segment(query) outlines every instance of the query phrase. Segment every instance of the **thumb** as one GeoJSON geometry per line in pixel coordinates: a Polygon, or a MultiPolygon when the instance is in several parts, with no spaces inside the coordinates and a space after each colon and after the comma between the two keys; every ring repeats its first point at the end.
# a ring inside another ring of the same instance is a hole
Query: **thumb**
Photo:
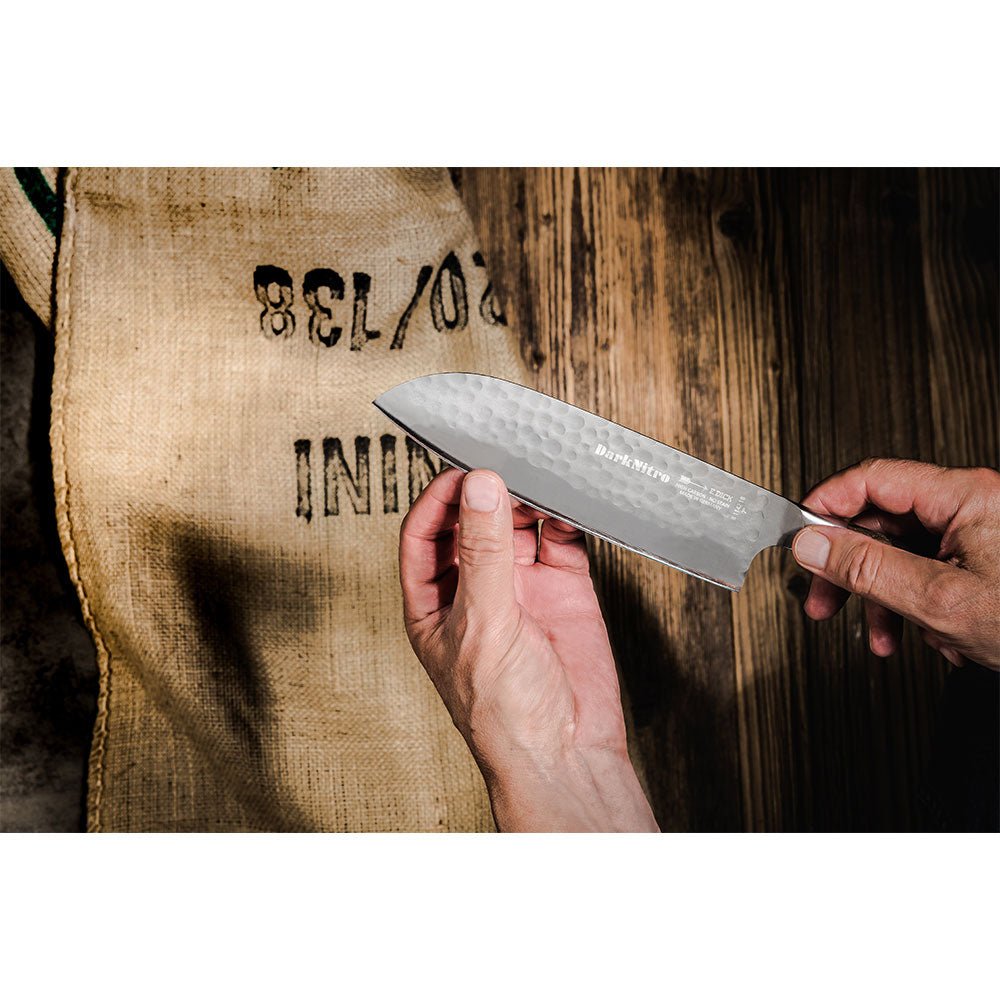
{"type": "Polygon", "coordinates": [[[494,617],[514,607],[514,545],[511,503],[503,480],[493,472],[479,470],[468,473],[463,483],[459,519],[458,542],[459,577],[456,601],[469,609],[479,609],[494,617]]]}
{"type": "Polygon", "coordinates": [[[811,527],[798,532],[793,541],[793,554],[800,565],[826,580],[850,592],[871,600],[924,627],[933,628],[941,627],[946,594],[954,594],[953,585],[960,582],[961,571],[952,566],[899,549],[846,528],[830,527],[811,527]]]}

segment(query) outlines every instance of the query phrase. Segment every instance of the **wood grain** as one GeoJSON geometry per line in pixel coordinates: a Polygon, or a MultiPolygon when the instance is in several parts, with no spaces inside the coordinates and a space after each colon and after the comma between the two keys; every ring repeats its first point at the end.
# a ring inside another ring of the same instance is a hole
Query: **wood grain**
{"type": "MultiPolygon", "coordinates": [[[[453,174],[480,232],[494,282],[540,388],[656,437],[795,499],[828,474],[869,455],[896,455],[953,464],[997,464],[997,172],[923,171],[536,169],[458,169],[453,174]]],[[[910,635],[901,656],[882,662],[867,652],[860,607],[818,626],[803,619],[799,606],[808,580],[787,553],[773,549],[754,562],[742,593],[733,595],[602,542],[594,544],[594,568],[621,670],[634,757],[662,827],[675,830],[913,829],[922,825],[921,801],[945,672],[944,662],[910,635]]]]}

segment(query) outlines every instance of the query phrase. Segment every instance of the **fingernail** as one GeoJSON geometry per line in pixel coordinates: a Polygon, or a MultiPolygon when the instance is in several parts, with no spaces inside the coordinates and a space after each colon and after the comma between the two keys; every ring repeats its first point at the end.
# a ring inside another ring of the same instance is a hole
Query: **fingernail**
{"type": "Polygon", "coordinates": [[[490,512],[496,510],[500,499],[500,493],[498,484],[494,477],[487,475],[474,473],[467,476],[464,483],[463,493],[466,505],[469,509],[480,512],[490,512]]]}
{"type": "Polygon", "coordinates": [[[818,530],[806,529],[797,534],[793,543],[793,553],[797,561],[802,565],[811,569],[821,570],[825,567],[830,551],[830,540],[818,530]]]}

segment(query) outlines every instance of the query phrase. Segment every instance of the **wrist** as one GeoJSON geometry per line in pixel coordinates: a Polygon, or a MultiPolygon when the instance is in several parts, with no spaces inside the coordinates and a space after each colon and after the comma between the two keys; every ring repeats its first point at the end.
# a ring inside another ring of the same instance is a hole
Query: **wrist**
{"type": "Polygon", "coordinates": [[[505,832],[636,831],[655,832],[658,828],[627,753],[613,749],[574,748],[546,758],[522,754],[508,760],[499,768],[480,765],[485,777],[497,828],[505,832]]]}

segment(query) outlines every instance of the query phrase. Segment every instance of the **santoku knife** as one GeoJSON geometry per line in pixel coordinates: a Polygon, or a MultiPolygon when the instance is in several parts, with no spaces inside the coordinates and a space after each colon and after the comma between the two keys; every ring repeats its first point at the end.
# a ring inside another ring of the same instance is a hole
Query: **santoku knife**
{"type": "Polygon", "coordinates": [[[512,496],[589,533],[723,587],[739,591],[753,557],[767,546],[789,545],[796,532],[807,525],[845,525],[842,521],[813,513],[787,499],[678,450],[580,408],[512,382],[472,373],[442,373],[415,378],[383,393],[373,403],[409,435],[459,469],[490,468],[503,478],[512,496]]]}

